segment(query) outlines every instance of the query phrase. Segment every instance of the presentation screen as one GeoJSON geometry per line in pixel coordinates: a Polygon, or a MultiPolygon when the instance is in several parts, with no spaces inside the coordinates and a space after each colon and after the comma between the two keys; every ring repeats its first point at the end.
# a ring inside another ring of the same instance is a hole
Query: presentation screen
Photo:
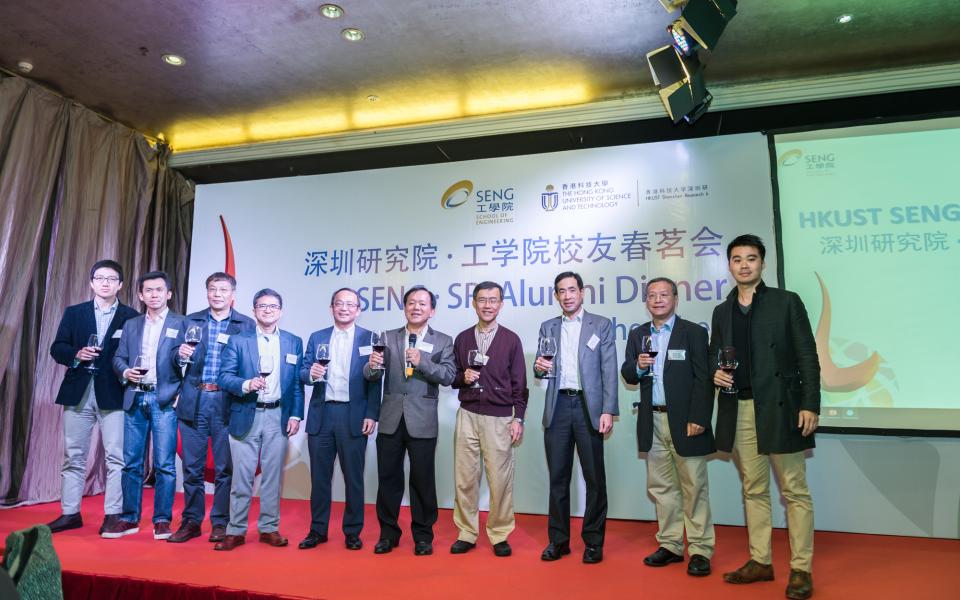
{"type": "Polygon", "coordinates": [[[951,376],[960,366],[960,321],[957,317],[960,286],[960,195],[957,178],[960,149],[960,119],[951,118],[776,135],[774,139],[778,187],[784,286],[801,294],[814,327],[821,367],[822,425],[856,429],[960,431],[960,396],[951,376]]]}

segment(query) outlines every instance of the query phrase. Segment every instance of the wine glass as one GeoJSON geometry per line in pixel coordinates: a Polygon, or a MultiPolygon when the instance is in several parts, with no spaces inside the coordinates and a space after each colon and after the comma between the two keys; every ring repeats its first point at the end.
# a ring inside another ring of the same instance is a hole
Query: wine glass
{"type": "MultiPolygon", "coordinates": [[[[274,361],[272,356],[266,355],[260,355],[258,362],[258,373],[261,378],[265,379],[274,371],[274,361]]],[[[262,398],[264,394],[265,388],[261,388],[258,392],[258,397],[262,398]]]]}
{"type": "MultiPolygon", "coordinates": [[[[87,347],[93,348],[98,353],[102,351],[101,343],[97,333],[93,333],[88,337],[87,347]]],[[[96,358],[90,360],[88,364],[85,367],[88,372],[95,375],[100,369],[96,366],[96,358]]]]}
{"type": "Polygon", "coordinates": [[[149,359],[146,355],[138,355],[135,360],[131,368],[135,373],[141,377],[141,383],[143,378],[149,370],[150,366],[149,359]]]}
{"type": "MultiPolygon", "coordinates": [[[[315,361],[326,368],[331,360],[329,348],[329,344],[325,343],[321,343],[317,345],[315,355],[315,361]]],[[[325,371],[324,376],[317,382],[327,382],[326,373],[325,371]]]]}
{"type": "MultiPolygon", "coordinates": [[[[485,364],[483,354],[477,349],[473,349],[468,352],[468,364],[470,369],[478,372],[478,376],[485,364]]],[[[479,375],[478,378],[471,386],[472,389],[476,389],[482,391],[483,389],[479,382],[479,375]]]]}
{"type": "MultiPolygon", "coordinates": [[[[202,327],[198,325],[192,325],[186,329],[185,333],[184,342],[193,348],[195,348],[200,342],[202,338],[202,327]]],[[[195,362],[188,358],[183,361],[186,365],[195,362]]]]}
{"type": "MultiPolygon", "coordinates": [[[[382,354],[385,351],[387,343],[385,334],[382,329],[374,329],[371,333],[371,344],[372,350],[382,354]]],[[[385,366],[382,363],[376,370],[384,370],[385,366]]]]}
{"type": "MultiPolygon", "coordinates": [[[[658,349],[656,349],[656,338],[651,335],[643,335],[641,339],[641,349],[642,353],[646,354],[651,358],[655,359],[658,353],[658,349]]],[[[648,370],[647,377],[654,377],[654,369],[652,365],[648,370]]]]}
{"type": "Polygon", "coordinates": [[[551,367],[547,374],[542,378],[556,378],[556,375],[552,374],[552,362],[557,352],[557,346],[556,339],[550,336],[545,336],[540,338],[539,343],[539,352],[540,356],[551,363],[551,367]]]}
{"type": "MultiPolygon", "coordinates": [[[[718,368],[728,374],[733,375],[739,364],[736,355],[736,348],[732,346],[724,346],[718,350],[718,368]]],[[[723,388],[722,391],[727,394],[735,394],[739,391],[734,384],[729,387],[723,388]]]]}

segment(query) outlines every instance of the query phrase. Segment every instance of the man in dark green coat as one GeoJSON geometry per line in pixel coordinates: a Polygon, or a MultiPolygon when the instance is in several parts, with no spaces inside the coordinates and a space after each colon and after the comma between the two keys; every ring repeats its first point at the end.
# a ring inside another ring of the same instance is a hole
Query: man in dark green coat
{"type": "Polygon", "coordinates": [[[725,582],[748,583],[772,580],[770,470],[772,464],[786,503],[791,556],[791,573],[786,592],[787,598],[804,599],[812,596],[813,505],[806,481],[804,451],[814,447],[814,432],[817,427],[820,403],[820,372],[815,341],[804,305],[795,293],[766,286],[762,280],[765,252],[763,242],[756,235],[742,235],[733,240],[727,247],[728,266],[737,286],[713,312],[710,356],[717,361],[725,348],[733,348],[738,365],[732,374],[721,370],[713,362],[713,381],[720,389],[715,434],[717,449],[732,452],[741,476],[750,547],[750,560],[739,569],[724,575],[725,582]],[[738,391],[732,393],[724,390],[732,386],[738,391]]]}

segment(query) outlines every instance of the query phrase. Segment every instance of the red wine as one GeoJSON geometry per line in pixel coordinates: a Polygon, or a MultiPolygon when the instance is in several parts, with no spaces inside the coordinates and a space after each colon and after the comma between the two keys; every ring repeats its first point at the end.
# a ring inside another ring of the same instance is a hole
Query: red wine
{"type": "Polygon", "coordinates": [[[316,362],[322,366],[326,367],[331,361],[331,359],[329,358],[326,358],[322,359],[317,359],[316,362]]]}
{"type": "Polygon", "coordinates": [[[724,365],[726,366],[719,366],[720,370],[724,372],[729,374],[733,374],[736,370],[736,366],[730,366],[724,365]]]}
{"type": "Polygon", "coordinates": [[[259,375],[261,378],[265,378],[269,376],[272,372],[273,371],[267,372],[260,371],[259,374],[259,375]]]}
{"type": "Polygon", "coordinates": [[[546,360],[552,362],[553,359],[555,355],[553,354],[542,354],[541,357],[546,360]]]}
{"type": "Polygon", "coordinates": [[[470,365],[470,369],[478,372],[482,371],[482,370],[484,366],[482,363],[477,363],[470,365]]]}
{"type": "Polygon", "coordinates": [[[651,358],[655,358],[658,354],[658,351],[656,350],[648,350],[644,352],[651,358]]]}
{"type": "Polygon", "coordinates": [[[185,343],[193,348],[195,348],[199,343],[199,341],[186,341],[185,343]]]}
{"type": "Polygon", "coordinates": [[[376,345],[372,345],[372,349],[377,352],[379,353],[383,353],[386,348],[386,344],[374,344],[376,345]]]}
{"type": "Polygon", "coordinates": [[[149,370],[148,368],[142,367],[135,367],[131,369],[136,374],[140,376],[144,376],[149,370]]]}

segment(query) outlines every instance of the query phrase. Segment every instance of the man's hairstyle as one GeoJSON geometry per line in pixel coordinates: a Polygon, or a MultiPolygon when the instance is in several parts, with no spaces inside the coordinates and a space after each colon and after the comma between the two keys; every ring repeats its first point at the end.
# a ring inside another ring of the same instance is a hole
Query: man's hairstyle
{"type": "Polygon", "coordinates": [[[256,308],[257,302],[262,298],[268,296],[275,297],[277,300],[282,310],[283,304],[282,296],[279,293],[272,289],[268,288],[264,288],[259,291],[254,295],[253,302],[253,307],[256,308]]]}
{"type": "Polygon", "coordinates": [[[656,283],[665,283],[669,284],[672,290],[673,295],[676,296],[678,295],[678,288],[676,283],[672,279],[665,277],[657,277],[650,280],[647,284],[647,290],[652,285],[656,283]]]}
{"type": "Polygon", "coordinates": [[[95,262],[90,271],[90,279],[92,280],[97,270],[101,268],[108,268],[115,271],[117,274],[121,283],[123,282],[124,278],[122,266],[116,261],[106,259],[95,262]]]}
{"type": "Polygon", "coordinates": [[[765,246],[761,238],[753,234],[744,234],[737,237],[728,244],[727,249],[727,258],[729,262],[732,253],[732,249],[736,247],[753,247],[757,249],[761,260],[765,260],[765,255],[766,251],[765,246]]]}
{"type": "Polygon", "coordinates": [[[503,289],[501,285],[495,282],[489,281],[485,281],[480,283],[474,288],[473,293],[473,299],[476,300],[480,291],[487,290],[495,289],[499,290],[500,298],[502,301],[504,294],[503,289]]]}
{"type": "Polygon", "coordinates": [[[330,304],[331,308],[333,306],[337,295],[341,292],[348,291],[354,294],[356,298],[358,306],[361,304],[359,293],[355,289],[348,287],[342,287],[337,290],[332,294],[330,304]]]}
{"type": "Polygon", "coordinates": [[[215,272],[208,277],[205,282],[205,288],[209,287],[211,283],[220,281],[224,281],[228,282],[233,290],[235,290],[237,283],[235,278],[231,275],[224,272],[215,272]]]}
{"type": "Polygon", "coordinates": [[[159,279],[163,279],[168,291],[172,291],[172,285],[169,277],[164,271],[152,271],[141,275],[138,279],[138,291],[142,292],[144,283],[149,280],[159,279]]]}
{"type": "Polygon", "coordinates": [[[421,285],[417,285],[412,287],[406,291],[403,297],[403,302],[405,306],[409,297],[414,293],[420,291],[426,291],[430,297],[431,306],[432,310],[436,308],[436,297],[429,289],[421,285]]]}
{"type": "Polygon", "coordinates": [[[554,290],[556,294],[559,291],[558,286],[559,282],[567,278],[571,277],[575,278],[577,283],[578,289],[584,289],[583,281],[581,276],[577,273],[569,271],[561,273],[557,275],[554,281],[554,290]]]}

